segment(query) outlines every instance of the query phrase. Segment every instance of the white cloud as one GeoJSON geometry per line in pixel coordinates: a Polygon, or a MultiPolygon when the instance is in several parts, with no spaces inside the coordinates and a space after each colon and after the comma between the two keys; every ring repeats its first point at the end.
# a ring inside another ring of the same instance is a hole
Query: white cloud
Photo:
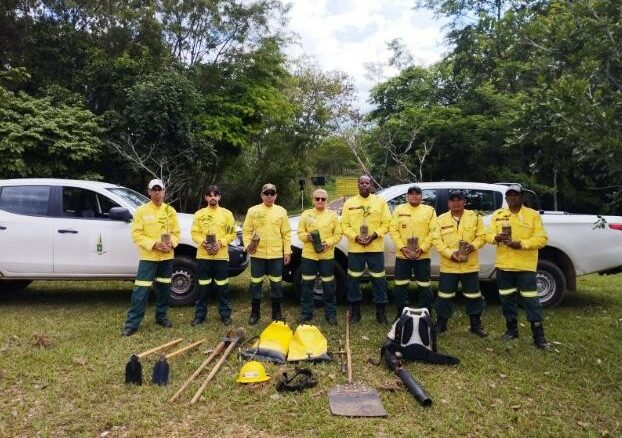
{"type": "MultiPolygon", "coordinates": [[[[365,65],[369,63],[386,63],[391,55],[386,46],[387,42],[400,37],[419,65],[428,65],[439,60],[447,49],[443,43],[442,23],[434,19],[429,11],[412,9],[414,0],[290,0],[289,29],[300,36],[300,45],[289,47],[289,53],[294,56],[306,55],[315,59],[323,70],[338,70],[346,72],[353,78],[359,92],[360,108],[364,111],[368,109],[367,99],[369,91],[375,83],[366,77],[365,65]]],[[[396,72],[385,71],[390,75],[396,72]]]]}

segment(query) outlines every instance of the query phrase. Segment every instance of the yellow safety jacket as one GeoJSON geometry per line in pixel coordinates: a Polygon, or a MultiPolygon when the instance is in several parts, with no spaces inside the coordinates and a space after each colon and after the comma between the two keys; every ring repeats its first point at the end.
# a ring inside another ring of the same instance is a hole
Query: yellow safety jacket
{"type": "Polygon", "coordinates": [[[282,207],[276,204],[270,207],[262,203],[248,209],[243,225],[243,239],[246,246],[250,245],[254,231],[259,236],[260,240],[256,252],[250,256],[257,258],[268,259],[280,258],[291,253],[291,229],[286,210],[282,207]]]}
{"type": "Polygon", "coordinates": [[[384,199],[370,193],[367,198],[357,195],[346,200],[343,206],[341,218],[341,224],[343,232],[349,240],[348,251],[352,253],[377,252],[384,252],[384,236],[388,231],[391,218],[389,207],[384,199]],[[355,241],[355,237],[360,234],[360,227],[363,223],[367,223],[369,236],[375,233],[379,236],[366,246],[361,245],[355,241]]]}
{"type": "Polygon", "coordinates": [[[423,252],[419,259],[429,259],[433,242],[432,237],[438,225],[437,220],[436,212],[434,208],[423,204],[413,207],[408,203],[404,203],[396,207],[393,213],[390,226],[390,235],[394,243],[397,258],[406,259],[400,249],[407,246],[408,237],[417,237],[419,240],[419,246],[423,252]]]}
{"type": "Polygon", "coordinates": [[[139,260],[158,261],[169,260],[174,258],[174,251],[166,252],[162,252],[152,249],[154,245],[161,240],[161,235],[165,233],[170,233],[173,246],[174,248],[179,244],[181,232],[180,227],[175,209],[166,203],[163,203],[158,207],[151,201],[141,206],[135,211],[131,227],[131,232],[133,241],[139,248],[139,260]]]}
{"type": "Polygon", "coordinates": [[[501,208],[493,213],[491,222],[487,230],[486,241],[497,246],[495,266],[500,269],[512,271],[537,271],[538,249],[542,248],[547,244],[548,238],[543,226],[540,213],[528,207],[522,206],[518,213],[514,214],[507,208],[501,208]],[[509,221],[511,228],[512,240],[521,242],[521,249],[510,248],[506,245],[497,243],[494,239],[497,234],[501,233],[504,221],[509,221]]]}
{"type": "Polygon", "coordinates": [[[327,209],[319,210],[313,208],[303,212],[300,218],[297,234],[301,242],[303,242],[302,257],[313,260],[325,260],[334,258],[334,247],[342,239],[342,228],[336,213],[327,209]],[[327,249],[322,253],[316,253],[314,249],[312,241],[308,239],[308,234],[316,229],[319,232],[321,240],[326,243],[327,249]]]}
{"type": "Polygon", "coordinates": [[[213,207],[208,206],[197,211],[194,215],[191,233],[193,241],[198,245],[196,259],[218,260],[229,260],[228,245],[235,237],[235,223],[233,215],[228,209],[219,206],[213,207]],[[202,244],[206,239],[206,234],[215,234],[216,241],[220,241],[221,247],[216,254],[211,255],[203,248],[202,244]]]}
{"type": "Polygon", "coordinates": [[[459,222],[453,217],[451,211],[444,213],[438,217],[438,228],[433,238],[435,247],[441,255],[440,266],[440,272],[449,273],[469,273],[479,271],[479,260],[478,251],[486,242],[486,235],[485,230],[481,216],[472,210],[464,210],[459,222]],[[460,262],[454,261],[451,257],[454,252],[458,250],[459,240],[463,240],[471,244],[475,247],[474,251],[468,254],[467,262],[460,262]]]}

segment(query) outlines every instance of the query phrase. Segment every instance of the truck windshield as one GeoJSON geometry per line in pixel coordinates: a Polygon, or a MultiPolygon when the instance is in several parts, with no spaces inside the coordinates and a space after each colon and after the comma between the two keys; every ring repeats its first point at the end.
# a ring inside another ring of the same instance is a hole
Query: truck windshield
{"type": "Polygon", "coordinates": [[[116,188],[108,188],[109,191],[119,196],[124,199],[136,208],[148,202],[149,202],[149,198],[133,190],[127,188],[121,187],[116,188]]]}

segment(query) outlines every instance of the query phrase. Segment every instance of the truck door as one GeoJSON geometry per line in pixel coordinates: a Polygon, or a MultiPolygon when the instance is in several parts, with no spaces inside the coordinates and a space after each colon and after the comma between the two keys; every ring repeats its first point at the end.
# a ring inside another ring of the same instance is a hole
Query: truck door
{"type": "Polygon", "coordinates": [[[77,276],[130,276],[135,273],[138,261],[137,251],[131,240],[130,224],[122,221],[111,220],[108,215],[110,207],[119,205],[98,192],[84,188],[64,186],[60,195],[62,207],[55,222],[54,243],[54,273],[58,275],[77,276]]]}
{"type": "Polygon", "coordinates": [[[52,273],[53,244],[52,219],[48,218],[50,187],[46,186],[22,185],[24,186],[5,186],[0,189],[0,270],[4,275],[11,276],[15,275],[21,276],[52,273]]]}

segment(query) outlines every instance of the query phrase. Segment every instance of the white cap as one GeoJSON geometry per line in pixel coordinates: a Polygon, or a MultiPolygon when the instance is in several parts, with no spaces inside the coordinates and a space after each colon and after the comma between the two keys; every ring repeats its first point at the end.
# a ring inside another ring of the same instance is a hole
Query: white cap
{"type": "Polygon", "coordinates": [[[157,186],[162,187],[160,188],[165,189],[165,186],[163,182],[159,179],[153,179],[149,181],[148,185],[148,189],[151,189],[157,186]]]}
{"type": "Polygon", "coordinates": [[[510,185],[509,185],[506,191],[506,193],[512,191],[516,192],[517,193],[522,194],[523,190],[522,186],[518,184],[512,184],[510,185]]]}

